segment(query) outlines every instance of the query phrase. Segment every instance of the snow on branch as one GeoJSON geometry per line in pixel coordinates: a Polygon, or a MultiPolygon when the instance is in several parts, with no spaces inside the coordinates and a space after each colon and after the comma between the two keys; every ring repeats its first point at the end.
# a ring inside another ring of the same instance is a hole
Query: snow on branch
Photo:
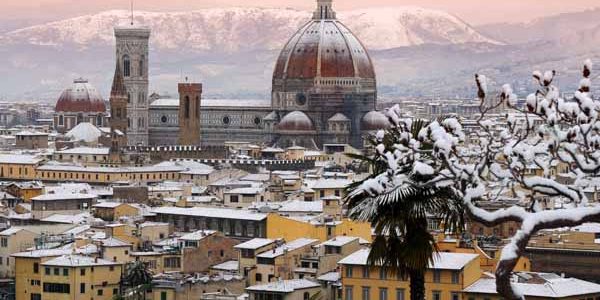
{"type": "MultiPolygon", "coordinates": [[[[553,83],[557,75],[555,71],[536,71],[531,75],[538,86],[537,91],[527,96],[524,108],[517,107],[517,97],[509,84],[504,85],[497,95],[492,95],[488,85],[488,78],[480,74],[475,75],[481,114],[476,117],[478,129],[467,135],[464,131],[459,118],[450,118],[430,121],[415,136],[411,129],[412,120],[401,118],[400,108],[396,105],[385,112],[392,125],[390,130],[378,132],[375,158],[385,162],[388,170],[368,180],[350,194],[350,198],[360,194],[374,199],[391,191],[404,183],[406,176],[405,167],[413,173],[433,178],[421,184],[425,187],[451,187],[462,200],[468,216],[473,220],[491,226],[510,221],[518,222],[522,225],[504,248],[496,272],[496,282],[499,293],[506,299],[519,299],[524,296],[511,285],[510,274],[531,238],[538,230],[573,226],[592,221],[600,221],[600,205],[589,203],[583,191],[587,188],[600,186],[600,102],[590,95],[592,62],[588,60],[583,63],[582,79],[572,98],[561,98],[559,89],[553,83]],[[488,211],[477,206],[480,201],[500,201],[508,195],[517,199],[518,205],[492,211],[488,211]],[[504,118],[491,119],[486,114],[503,103],[510,111],[504,118]],[[566,174],[574,180],[560,181],[555,178],[558,173],[566,174]],[[561,203],[561,209],[555,209],[553,202],[561,203]]],[[[355,208],[364,210],[363,217],[368,220],[369,213],[375,209],[378,201],[372,201],[355,208]]]]}

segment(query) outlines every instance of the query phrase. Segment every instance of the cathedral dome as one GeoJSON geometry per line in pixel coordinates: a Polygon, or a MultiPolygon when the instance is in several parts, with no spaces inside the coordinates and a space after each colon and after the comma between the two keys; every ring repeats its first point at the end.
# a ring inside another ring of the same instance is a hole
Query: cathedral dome
{"type": "Polygon", "coordinates": [[[389,128],[390,124],[388,119],[383,113],[376,111],[369,111],[362,119],[362,129],[367,131],[371,131],[376,130],[385,129],[389,128]]]}
{"type": "MultiPolygon", "coordinates": [[[[318,0],[318,7],[314,14],[313,19],[300,28],[289,40],[281,52],[274,71],[273,79],[312,79],[317,77],[326,78],[358,78],[375,79],[375,74],[372,62],[365,48],[356,36],[344,25],[335,18],[335,13],[332,9],[331,0],[318,0]]],[[[352,84],[344,81],[335,84],[352,84]]]]}
{"type": "Polygon", "coordinates": [[[106,110],[105,101],[96,89],[85,79],[80,78],[75,80],[71,86],[63,91],[58,100],[55,107],[55,112],[81,112],[104,113],[106,110]]]}
{"type": "Polygon", "coordinates": [[[314,130],[313,122],[311,120],[305,113],[298,111],[293,111],[284,116],[281,121],[277,126],[278,130],[287,131],[310,131],[314,130]]]}

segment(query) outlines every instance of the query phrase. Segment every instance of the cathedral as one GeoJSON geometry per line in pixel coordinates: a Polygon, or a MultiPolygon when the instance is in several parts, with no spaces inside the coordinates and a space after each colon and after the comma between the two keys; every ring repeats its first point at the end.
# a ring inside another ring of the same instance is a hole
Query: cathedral
{"type": "Polygon", "coordinates": [[[375,110],[377,98],[376,76],[372,61],[365,47],[351,31],[337,19],[330,0],[317,0],[317,7],[312,16],[287,42],[279,54],[272,77],[271,99],[257,100],[225,100],[201,99],[202,85],[198,83],[180,83],[178,89],[179,95],[178,99],[167,99],[154,94],[148,96],[148,41],[151,33],[147,27],[131,26],[115,28],[117,69],[115,73],[117,88],[122,84],[122,95],[115,96],[115,90],[111,95],[111,107],[117,104],[122,115],[117,116],[116,110],[111,109],[111,119],[119,119],[119,125],[110,127],[117,133],[125,131],[128,145],[179,145],[222,146],[227,141],[250,142],[265,146],[282,147],[299,146],[311,149],[321,149],[324,144],[349,144],[356,148],[363,148],[364,136],[389,124],[385,116],[375,110]]]}

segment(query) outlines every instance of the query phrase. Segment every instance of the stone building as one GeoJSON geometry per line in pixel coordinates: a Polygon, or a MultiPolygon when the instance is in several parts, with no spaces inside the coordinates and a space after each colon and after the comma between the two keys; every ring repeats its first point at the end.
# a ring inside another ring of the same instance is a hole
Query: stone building
{"type": "Polygon", "coordinates": [[[88,122],[99,127],[105,126],[106,118],[106,106],[104,100],[96,88],[89,83],[86,79],[80,78],[74,80],[73,84],[62,92],[55,106],[55,112],[53,118],[54,129],[61,133],[67,132],[80,123],[84,122],[88,122]]]}
{"type": "Polygon", "coordinates": [[[110,102],[111,109],[110,126],[110,161],[120,161],[120,149],[127,144],[127,140],[126,134],[128,131],[129,124],[128,113],[128,101],[129,99],[124,81],[123,73],[121,69],[121,65],[118,61],[115,68],[115,72],[111,89],[110,102]]]}
{"type": "Polygon", "coordinates": [[[116,41],[116,56],[117,62],[122,68],[124,83],[127,93],[127,106],[128,128],[127,135],[128,145],[148,145],[148,43],[150,32],[149,28],[133,26],[119,27],[114,29],[116,41]]]}
{"type": "Polygon", "coordinates": [[[179,134],[178,145],[200,145],[200,105],[201,101],[202,85],[198,83],[180,83],[178,86],[178,90],[180,97],[179,122],[179,134]]]}

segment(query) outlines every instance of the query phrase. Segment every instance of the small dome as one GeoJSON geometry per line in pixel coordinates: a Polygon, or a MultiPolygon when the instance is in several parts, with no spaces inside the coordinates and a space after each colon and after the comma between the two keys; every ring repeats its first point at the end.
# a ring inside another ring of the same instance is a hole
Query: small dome
{"type": "Polygon", "coordinates": [[[277,126],[278,130],[289,131],[311,131],[315,129],[311,120],[307,115],[302,112],[298,111],[293,111],[284,116],[281,121],[277,126]]]}
{"type": "Polygon", "coordinates": [[[86,79],[79,78],[79,79],[74,80],[72,86],[64,90],[60,96],[56,104],[55,109],[56,112],[81,112],[104,113],[106,110],[105,101],[99,93],[96,88],[91,85],[86,79]]]}
{"type": "Polygon", "coordinates": [[[369,111],[362,119],[362,130],[371,131],[376,130],[385,129],[389,128],[390,124],[388,119],[383,113],[376,111],[369,111]]]}

